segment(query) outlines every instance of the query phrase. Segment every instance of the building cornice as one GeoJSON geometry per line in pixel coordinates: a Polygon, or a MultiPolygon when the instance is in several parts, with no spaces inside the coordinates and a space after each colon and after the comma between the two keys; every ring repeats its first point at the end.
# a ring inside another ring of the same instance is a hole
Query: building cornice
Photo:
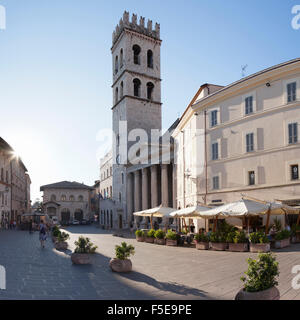
{"type": "Polygon", "coordinates": [[[128,95],[124,95],[111,109],[112,110],[116,107],[124,100],[126,99],[124,98],[128,98],[141,101],[142,102],[150,103],[158,105],[160,105],[161,107],[162,103],[160,102],[154,101],[138,97],[128,95]]]}
{"type": "Polygon", "coordinates": [[[116,84],[122,77],[126,72],[132,75],[139,77],[146,77],[151,79],[155,81],[162,81],[162,79],[154,76],[148,75],[144,73],[136,72],[138,71],[133,71],[128,69],[124,69],[122,72],[113,83],[111,87],[113,88],[116,84]]]}

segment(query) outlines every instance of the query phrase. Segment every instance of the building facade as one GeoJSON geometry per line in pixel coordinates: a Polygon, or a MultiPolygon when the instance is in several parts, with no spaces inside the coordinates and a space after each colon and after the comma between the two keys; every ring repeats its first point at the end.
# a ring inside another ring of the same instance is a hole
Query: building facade
{"type": "Polygon", "coordinates": [[[3,226],[4,221],[8,222],[14,220],[19,224],[21,221],[22,214],[31,212],[30,188],[31,182],[30,177],[23,162],[15,153],[12,147],[4,140],[0,137],[0,222],[3,226]]]}
{"type": "Polygon", "coordinates": [[[82,221],[83,219],[90,220],[94,218],[94,215],[91,211],[91,196],[94,188],[86,185],[76,182],[63,181],[56,183],[43,186],[39,190],[43,192],[43,202],[44,212],[51,218],[56,216],[62,224],[66,224],[71,222],[74,220],[82,221]]]}
{"type": "Polygon", "coordinates": [[[176,158],[177,166],[177,206],[182,208],[201,203],[212,205],[218,205],[238,200],[244,195],[258,199],[269,201],[279,200],[290,205],[300,205],[300,182],[299,178],[300,154],[299,136],[300,112],[300,59],[295,59],[262,71],[215,91],[205,92],[203,87],[194,99],[195,100],[187,109],[173,135],[177,146],[176,158]]]}

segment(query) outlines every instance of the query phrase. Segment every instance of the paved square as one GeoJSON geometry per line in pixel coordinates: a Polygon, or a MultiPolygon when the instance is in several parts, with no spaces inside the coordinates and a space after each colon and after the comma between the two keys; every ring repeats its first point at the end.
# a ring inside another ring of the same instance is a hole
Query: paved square
{"type": "MultiPolygon", "coordinates": [[[[87,299],[91,300],[104,299],[112,300],[145,299],[233,299],[242,284],[240,278],[247,267],[246,258],[258,256],[256,254],[206,251],[198,251],[193,248],[176,248],[136,242],[136,239],[113,237],[111,233],[92,226],[75,226],[67,229],[70,233],[70,250],[74,249],[74,241],[81,235],[89,236],[98,247],[97,252],[94,258],[94,264],[90,266],[73,266],[70,259],[71,250],[66,253],[56,251],[53,247],[52,241],[48,238],[45,250],[40,248],[37,233],[31,235],[27,232],[21,231],[0,231],[0,264],[6,268],[7,276],[7,290],[0,290],[0,299],[87,299]],[[136,254],[132,259],[134,272],[124,275],[112,273],[109,267],[109,259],[114,256],[114,247],[124,241],[133,244],[136,249],[136,254]]],[[[300,299],[300,290],[296,291],[291,286],[291,282],[294,276],[291,272],[293,265],[300,265],[300,245],[293,245],[289,248],[275,251],[280,268],[279,288],[282,299],[300,299]]]]}

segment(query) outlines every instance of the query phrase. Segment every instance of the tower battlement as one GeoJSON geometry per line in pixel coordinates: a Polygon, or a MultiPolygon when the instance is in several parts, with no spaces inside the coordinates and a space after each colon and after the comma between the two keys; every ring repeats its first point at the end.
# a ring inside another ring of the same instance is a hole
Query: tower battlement
{"type": "Polygon", "coordinates": [[[132,15],[132,18],[130,22],[129,16],[129,12],[125,11],[123,15],[123,18],[121,18],[119,23],[116,27],[115,31],[114,31],[112,36],[112,40],[113,46],[125,28],[126,29],[132,30],[145,35],[151,37],[155,39],[160,40],[160,24],[156,23],[154,28],[153,30],[153,25],[152,20],[148,20],[146,27],[145,24],[145,19],[144,17],[140,17],[139,22],[138,24],[138,16],[135,14],[132,15]]]}

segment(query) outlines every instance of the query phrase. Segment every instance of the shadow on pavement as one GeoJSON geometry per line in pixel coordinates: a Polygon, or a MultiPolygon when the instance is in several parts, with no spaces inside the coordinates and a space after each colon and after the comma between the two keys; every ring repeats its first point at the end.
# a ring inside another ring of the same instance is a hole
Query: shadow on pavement
{"type": "Polygon", "coordinates": [[[141,282],[149,285],[159,290],[185,296],[190,295],[194,296],[196,298],[208,298],[206,292],[198,289],[175,283],[170,282],[161,282],[147,275],[134,271],[130,272],[132,273],[121,274],[122,277],[129,279],[136,282],[141,282]]]}

